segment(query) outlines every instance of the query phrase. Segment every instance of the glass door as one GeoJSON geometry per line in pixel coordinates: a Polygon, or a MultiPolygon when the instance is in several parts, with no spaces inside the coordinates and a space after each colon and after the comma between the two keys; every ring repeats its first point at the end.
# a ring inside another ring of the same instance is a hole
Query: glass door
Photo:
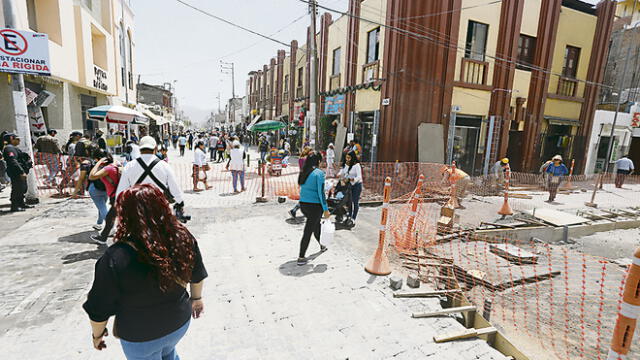
{"type": "Polygon", "coordinates": [[[476,159],[476,154],[479,138],[480,128],[463,126],[456,126],[455,130],[453,159],[456,161],[458,167],[470,175],[474,175],[476,159]]]}

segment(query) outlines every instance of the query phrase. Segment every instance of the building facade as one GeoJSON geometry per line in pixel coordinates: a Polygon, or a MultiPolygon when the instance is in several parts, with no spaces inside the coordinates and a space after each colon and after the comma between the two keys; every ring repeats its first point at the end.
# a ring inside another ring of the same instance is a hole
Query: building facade
{"type": "MultiPolygon", "coordinates": [[[[332,130],[330,124],[343,124],[350,135],[363,145],[365,161],[446,161],[448,149],[461,168],[474,175],[480,174],[499,157],[510,157],[513,169],[520,171],[536,171],[541,162],[557,154],[576,161],[579,171],[584,172],[588,147],[616,9],[616,1],[604,0],[595,6],[576,0],[507,0],[491,3],[475,0],[452,0],[432,2],[373,0],[350,0],[348,12],[334,21],[328,13],[321,15],[316,35],[319,81],[319,128],[332,130]]],[[[247,84],[251,107],[271,120],[284,115],[288,121],[303,124],[308,102],[309,55],[307,46],[293,42],[283,62],[275,58],[260,70],[251,73],[247,84]],[[290,85],[275,89],[279,80],[290,85]],[[277,66],[281,63],[284,69],[279,76],[277,66]],[[283,107],[275,107],[273,101],[282,103],[283,107]]]]}
{"type": "MultiPolygon", "coordinates": [[[[51,69],[51,77],[25,75],[25,87],[38,94],[44,94],[50,98],[43,107],[30,104],[30,115],[43,116],[46,127],[58,130],[60,139],[70,132],[76,130],[93,133],[99,128],[107,129],[106,123],[89,119],[87,109],[97,106],[109,104],[135,106],[135,67],[134,16],[128,0],[17,0],[16,5],[17,29],[48,34],[51,69]]],[[[11,97],[11,74],[0,73],[0,125],[0,130],[15,130],[15,120],[11,97]]],[[[4,16],[0,7],[0,26],[4,26],[4,16]]]]}

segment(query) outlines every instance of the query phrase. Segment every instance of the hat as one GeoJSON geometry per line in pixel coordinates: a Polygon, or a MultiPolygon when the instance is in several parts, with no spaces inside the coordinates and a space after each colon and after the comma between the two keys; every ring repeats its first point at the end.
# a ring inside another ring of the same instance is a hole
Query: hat
{"type": "Polygon", "coordinates": [[[72,137],[77,136],[83,136],[83,133],[79,131],[74,131],[70,133],[71,138],[72,137]]]}
{"type": "Polygon", "coordinates": [[[552,160],[556,160],[563,161],[562,157],[559,155],[555,155],[552,159],[552,160]]]}
{"type": "Polygon", "coordinates": [[[509,163],[509,159],[505,157],[506,158],[501,159],[501,161],[503,164],[507,164],[509,163]]]}
{"type": "Polygon", "coordinates": [[[146,149],[155,150],[157,146],[157,144],[154,138],[150,136],[143,136],[139,143],[139,147],[142,151],[142,149],[146,149]]]}
{"type": "Polygon", "coordinates": [[[53,129],[49,129],[47,132],[47,134],[51,135],[52,134],[57,134],[57,130],[53,129]]]}
{"type": "Polygon", "coordinates": [[[19,138],[19,136],[17,134],[13,133],[6,133],[4,136],[3,140],[6,141],[10,141],[11,138],[19,138]]]}

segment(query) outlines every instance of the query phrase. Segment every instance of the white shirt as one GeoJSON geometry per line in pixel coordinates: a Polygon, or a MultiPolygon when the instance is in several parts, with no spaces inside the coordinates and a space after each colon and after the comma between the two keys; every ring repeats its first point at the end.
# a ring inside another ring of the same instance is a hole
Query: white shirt
{"type": "Polygon", "coordinates": [[[187,142],[187,138],[183,136],[182,136],[178,138],[178,142],[180,144],[178,145],[185,146],[187,142]]]}
{"type": "Polygon", "coordinates": [[[199,147],[195,149],[194,156],[194,165],[200,166],[204,166],[207,162],[207,157],[203,150],[202,151],[199,147]]]}
{"type": "Polygon", "coordinates": [[[351,167],[351,170],[349,170],[349,165],[345,165],[341,171],[340,176],[350,179],[352,185],[354,185],[358,183],[362,183],[363,178],[362,177],[362,169],[360,163],[357,163],[351,167]]]}
{"type": "MultiPolygon", "coordinates": [[[[169,164],[164,161],[159,161],[152,170],[152,172],[156,178],[168,188],[177,203],[183,202],[183,194],[175,179],[174,174],[169,164]]],[[[116,193],[116,197],[123,191],[132,186],[136,185],[136,181],[140,178],[144,171],[137,160],[128,163],[123,170],[119,184],[116,193]]],[[[156,159],[158,159],[155,154],[143,154],[140,157],[144,163],[148,165],[156,159]]],[[[149,175],[140,183],[156,185],[155,183],[149,175]]]]}
{"type": "Polygon", "coordinates": [[[630,170],[634,170],[634,166],[633,161],[626,157],[624,157],[616,161],[616,165],[618,170],[625,170],[629,171],[630,170]]]}
{"type": "Polygon", "coordinates": [[[244,169],[244,149],[242,148],[232,148],[230,152],[230,161],[229,166],[230,164],[230,170],[239,171],[243,171],[244,169]]]}
{"type": "Polygon", "coordinates": [[[140,157],[141,155],[140,149],[138,145],[134,143],[132,143],[131,146],[131,156],[132,160],[134,160],[140,157]]]}
{"type": "Polygon", "coordinates": [[[335,153],[334,149],[330,148],[327,148],[326,152],[327,162],[332,163],[334,162],[335,158],[335,153]]]}
{"type": "Polygon", "coordinates": [[[290,146],[289,142],[285,142],[284,145],[284,149],[286,152],[290,152],[290,146]]]}
{"type": "Polygon", "coordinates": [[[211,148],[215,148],[217,145],[218,141],[218,137],[214,136],[211,136],[209,139],[209,147],[211,148]]]}

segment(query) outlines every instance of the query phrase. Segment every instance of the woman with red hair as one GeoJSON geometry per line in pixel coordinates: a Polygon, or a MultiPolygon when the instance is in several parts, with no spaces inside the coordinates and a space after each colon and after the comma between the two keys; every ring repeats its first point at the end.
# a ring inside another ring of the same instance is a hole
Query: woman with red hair
{"type": "Polygon", "coordinates": [[[113,331],[115,336],[119,338],[127,359],[143,360],[150,359],[178,360],[175,347],[189,327],[190,317],[199,318],[203,311],[202,293],[203,281],[207,276],[198,245],[192,234],[176,219],[164,195],[157,187],[147,184],[140,184],[127,189],[120,194],[116,203],[119,224],[114,243],[96,263],[93,285],[83,306],[91,321],[93,346],[99,351],[106,347],[103,337],[108,336],[107,325],[108,317],[115,316],[113,331]],[[190,284],[190,295],[185,289],[190,284]]]}

